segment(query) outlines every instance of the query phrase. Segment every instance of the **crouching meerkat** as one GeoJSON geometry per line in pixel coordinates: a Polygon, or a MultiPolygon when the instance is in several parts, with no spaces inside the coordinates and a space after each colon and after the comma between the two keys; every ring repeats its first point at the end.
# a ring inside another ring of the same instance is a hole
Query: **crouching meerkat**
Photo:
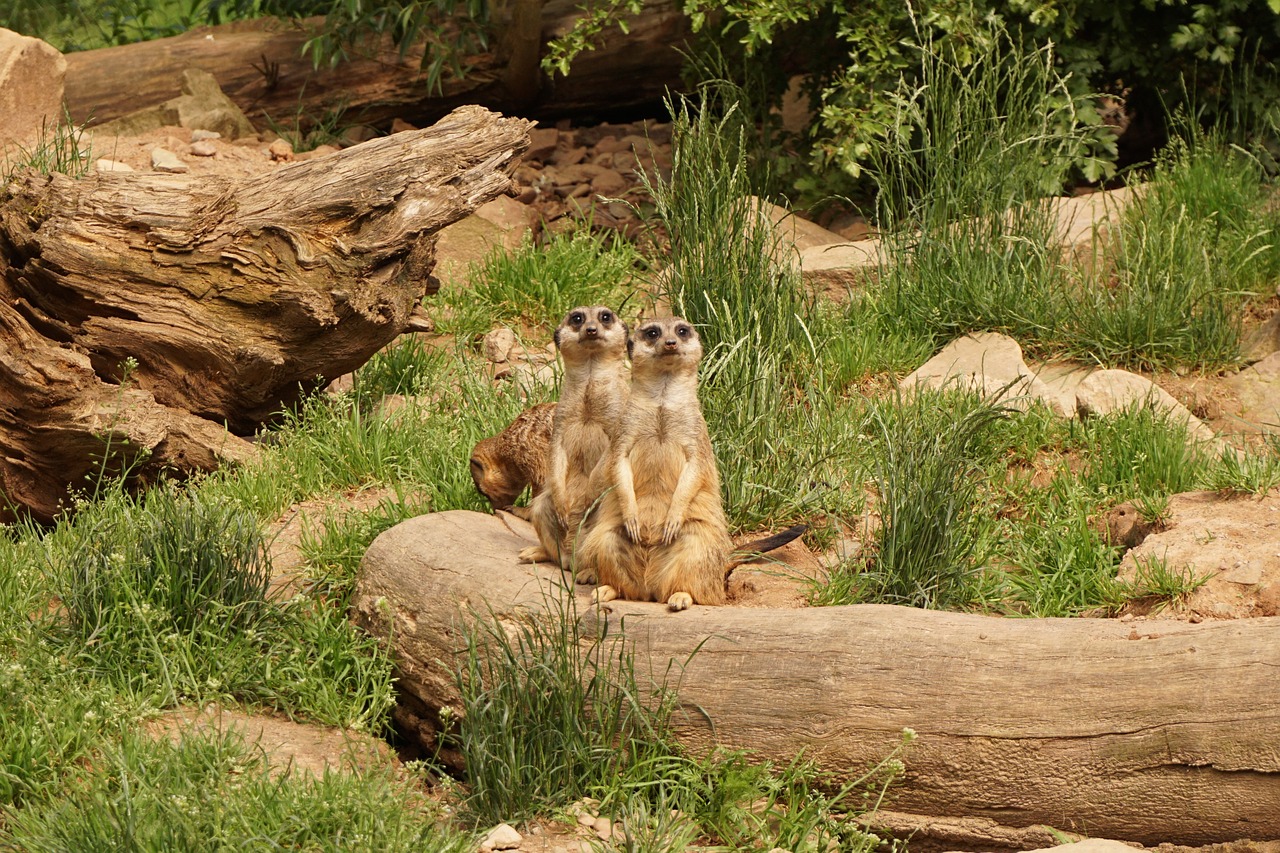
{"type": "Polygon", "coordinates": [[[529,508],[513,506],[515,501],[528,486],[533,498],[543,491],[550,446],[555,403],[544,403],[526,409],[500,434],[483,439],[474,446],[469,460],[470,472],[477,489],[495,510],[505,510],[525,519],[529,518],[529,508]]]}
{"type": "MultiPolygon", "coordinates": [[[[531,562],[554,561],[566,570],[574,567],[574,543],[584,518],[601,494],[605,478],[602,467],[618,434],[630,385],[627,363],[627,328],[612,310],[603,306],[572,308],[556,330],[554,341],[563,364],[561,392],[552,423],[549,460],[544,487],[531,506],[529,519],[537,532],[540,544],[522,549],[520,559],[531,562]]],[[[595,577],[579,572],[582,582],[591,582],[595,577]]]]}
{"type": "Polygon", "coordinates": [[[804,524],[743,546],[735,559],[722,502],[718,469],[699,398],[697,371],[703,350],[697,331],[686,320],[676,317],[642,322],[629,342],[632,363],[630,395],[621,433],[613,446],[601,505],[579,548],[580,562],[598,575],[597,602],[619,599],[664,601],[672,611],[686,610],[692,603],[716,605],[726,602],[726,577],[734,566],[794,539],[807,529],[804,524]]]}

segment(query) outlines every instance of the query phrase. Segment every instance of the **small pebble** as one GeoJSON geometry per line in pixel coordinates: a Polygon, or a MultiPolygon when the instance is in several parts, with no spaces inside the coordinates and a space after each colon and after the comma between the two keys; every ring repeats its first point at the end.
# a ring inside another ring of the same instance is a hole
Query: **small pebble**
{"type": "Polygon", "coordinates": [[[501,823],[491,829],[479,846],[482,851],[506,850],[515,849],[521,845],[523,838],[513,827],[505,823],[501,823]]]}
{"type": "Polygon", "coordinates": [[[218,153],[216,145],[210,140],[201,140],[192,143],[188,148],[188,152],[192,155],[202,157],[213,157],[218,153]]]}

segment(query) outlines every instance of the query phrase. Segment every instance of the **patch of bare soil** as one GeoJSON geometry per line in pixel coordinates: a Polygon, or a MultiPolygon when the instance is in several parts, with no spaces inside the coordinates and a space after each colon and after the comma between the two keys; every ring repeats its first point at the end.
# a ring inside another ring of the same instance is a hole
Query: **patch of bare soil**
{"type": "Polygon", "coordinates": [[[146,724],[145,731],[154,738],[165,738],[175,742],[188,735],[235,732],[249,745],[265,754],[275,773],[304,773],[318,777],[329,771],[365,770],[378,766],[394,766],[395,754],[385,742],[368,734],[312,724],[294,722],[279,716],[249,713],[210,705],[203,708],[179,708],[168,711],[146,724]]]}

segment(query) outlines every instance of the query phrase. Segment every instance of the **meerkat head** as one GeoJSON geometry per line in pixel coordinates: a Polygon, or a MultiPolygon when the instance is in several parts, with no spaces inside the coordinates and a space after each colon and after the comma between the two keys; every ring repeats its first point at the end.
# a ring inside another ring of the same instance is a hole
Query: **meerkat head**
{"type": "Polygon", "coordinates": [[[569,311],[555,332],[554,341],[563,359],[568,362],[590,359],[607,354],[614,354],[620,357],[625,353],[628,336],[627,328],[614,311],[604,306],[580,306],[569,311]]]}
{"type": "Polygon", "coordinates": [[[666,373],[695,370],[703,354],[702,346],[697,332],[689,322],[680,317],[669,317],[642,321],[627,343],[634,370],[647,369],[666,373]]]}
{"type": "Polygon", "coordinates": [[[481,441],[475,445],[469,463],[471,476],[477,489],[495,509],[506,509],[512,506],[527,484],[511,471],[509,465],[504,464],[500,450],[498,437],[491,437],[481,441]]]}

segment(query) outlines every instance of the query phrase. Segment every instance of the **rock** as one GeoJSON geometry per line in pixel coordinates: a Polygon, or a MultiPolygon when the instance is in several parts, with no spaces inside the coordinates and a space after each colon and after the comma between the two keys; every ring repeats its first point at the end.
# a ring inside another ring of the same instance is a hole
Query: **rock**
{"type": "Polygon", "coordinates": [[[418,129],[416,126],[399,118],[395,118],[392,122],[390,129],[390,133],[394,134],[418,129]]]}
{"type": "Polygon", "coordinates": [[[592,827],[597,837],[604,841],[608,841],[612,839],[614,834],[614,829],[612,820],[606,817],[599,817],[594,822],[592,827]]]}
{"type": "MultiPolygon", "coordinates": [[[[1174,604],[1169,614],[1183,618],[1222,619],[1280,615],[1280,489],[1259,498],[1252,495],[1227,495],[1206,491],[1178,494],[1169,498],[1167,529],[1151,533],[1123,558],[1117,577],[1128,582],[1135,582],[1141,562],[1160,559],[1174,573],[1186,572],[1198,578],[1207,576],[1209,580],[1174,604]]],[[[1142,608],[1140,601],[1131,606],[1142,608]]]]}
{"type": "Polygon", "coordinates": [[[1050,200],[1057,240],[1071,258],[1081,262],[1091,263],[1093,259],[1095,234],[1099,229],[1105,229],[1108,222],[1118,218],[1135,197],[1129,187],[1072,197],[1057,197],[1050,200]]]}
{"type": "Polygon", "coordinates": [[[779,239],[799,253],[806,249],[840,243],[843,237],[801,217],[791,211],[755,197],[753,201],[757,208],[766,214],[775,225],[779,239]]]}
{"type": "Polygon", "coordinates": [[[484,336],[482,344],[482,351],[486,360],[496,364],[507,362],[516,344],[516,337],[514,331],[505,327],[491,330],[484,336]]]}
{"type": "Polygon", "coordinates": [[[874,239],[855,242],[836,242],[810,247],[800,252],[799,263],[802,279],[811,289],[823,291],[836,299],[863,286],[868,276],[877,271],[882,261],[880,241],[874,239]]]}
{"type": "Polygon", "coordinates": [[[216,131],[202,129],[194,129],[191,134],[191,138],[192,142],[208,141],[222,139],[222,134],[216,131]]]}
{"type": "Polygon", "coordinates": [[[530,144],[524,155],[525,161],[532,160],[545,162],[556,149],[559,143],[560,135],[558,130],[554,128],[534,128],[529,132],[530,144]]]}
{"type": "Polygon", "coordinates": [[[189,168],[177,155],[166,149],[157,147],[152,149],[150,153],[152,170],[171,173],[186,173],[189,168]]]}
{"type": "Polygon", "coordinates": [[[1080,382],[1076,389],[1076,407],[1081,416],[1105,415],[1131,407],[1149,405],[1167,414],[1172,421],[1185,423],[1192,439],[1202,441],[1213,441],[1216,437],[1214,432],[1167,392],[1146,378],[1123,370],[1108,369],[1092,372],[1080,382]]]}
{"type": "Polygon", "coordinates": [[[0,28],[0,117],[0,164],[6,156],[16,154],[19,148],[31,148],[44,136],[50,136],[61,120],[66,68],[66,60],[58,50],[41,40],[0,28]]]}
{"type": "Polygon", "coordinates": [[[1064,844],[1049,848],[1039,848],[1031,853],[1073,853],[1134,853],[1135,849],[1142,849],[1122,842],[1098,838],[1089,838],[1077,842],[1064,844]]]}
{"type": "Polygon", "coordinates": [[[482,261],[498,246],[510,250],[519,247],[533,230],[537,215],[533,209],[509,197],[500,196],[478,208],[475,213],[440,230],[437,235],[435,275],[443,280],[460,281],[464,278],[470,265],[482,261]]]}
{"type": "Polygon", "coordinates": [[[1280,350],[1280,312],[1277,312],[1263,324],[1248,335],[1241,348],[1244,358],[1247,363],[1257,362],[1280,350]]]}
{"type": "Polygon", "coordinates": [[[205,139],[193,142],[188,149],[188,153],[194,156],[205,157],[212,157],[217,155],[218,149],[212,140],[205,139]]]}
{"type": "Polygon", "coordinates": [[[285,139],[276,139],[270,143],[267,149],[268,158],[275,162],[288,162],[294,160],[294,150],[292,145],[285,139]]]}
{"type": "Polygon", "coordinates": [[[135,171],[131,165],[105,158],[99,158],[95,163],[95,170],[99,172],[130,172],[135,171]]]}
{"type": "Polygon", "coordinates": [[[905,389],[920,387],[935,389],[950,387],[976,391],[1019,408],[1025,408],[1035,401],[1044,402],[1056,415],[1070,418],[1075,410],[1073,399],[1039,379],[1025,363],[1019,343],[1007,336],[990,332],[980,332],[958,338],[919,368],[900,382],[899,387],[905,389]]]}
{"type": "Polygon", "coordinates": [[[1225,380],[1224,384],[1229,391],[1237,396],[1241,405],[1241,418],[1261,431],[1280,433],[1280,352],[1273,353],[1225,380]]]}
{"type": "Polygon", "coordinates": [[[480,845],[481,851],[506,850],[515,849],[519,847],[523,841],[523,837],[511,826],[505,823],[500,823],[488,832],[480,845]]]}
{"type": "Polygon", "coordinates": [[[212,131],[229,140],[256,136],[256,132],[242,110],[222,92],[213,76],[207,72],[196,68],[187,68],[182,74],[180,87],[181,95],[160,105],[135,112],[92,129],[97,137],[124,136],[136,136],[164,127],[179,126],[194,130],[212,131]]]}
{"type": "Polygon", "coordinates": [[[620,195],[631,185],[623,176],[613,169],[601,169],[590,181],[591,190],[599,195],[613,197],[620,195]]]}

